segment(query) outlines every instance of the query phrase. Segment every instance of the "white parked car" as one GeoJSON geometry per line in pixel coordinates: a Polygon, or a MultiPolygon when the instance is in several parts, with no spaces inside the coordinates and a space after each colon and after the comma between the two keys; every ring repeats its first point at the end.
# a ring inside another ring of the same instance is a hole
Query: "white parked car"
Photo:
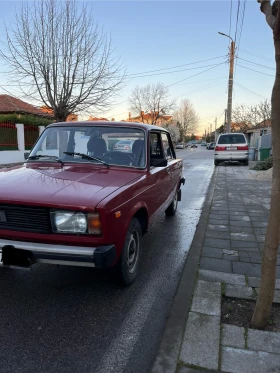
{"type": "Polygon", "coordinates": [[[243,133],[227,133],[219,135],[214,151],[214,163],[217,167],[220,162],[229,161],[237,161],[242,162],[246,166],[248,165],[249,153],[249,148],[246,137],[243,133]]]}
{"type": "Polygon", "coordinates": [[[176,145],[176,149],[184,149],[184,143],[179,143],[177,144],[176,145]]]}

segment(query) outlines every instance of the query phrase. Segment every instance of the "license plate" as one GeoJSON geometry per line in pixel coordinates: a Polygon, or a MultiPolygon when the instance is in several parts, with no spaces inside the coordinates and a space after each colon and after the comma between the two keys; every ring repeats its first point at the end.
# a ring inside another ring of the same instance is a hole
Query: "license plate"
{"type": "Polygon", "coordinates": [[[237,150],[237,147],[227,147],[226,150],[229,151],[233,150],[237,150]]]}

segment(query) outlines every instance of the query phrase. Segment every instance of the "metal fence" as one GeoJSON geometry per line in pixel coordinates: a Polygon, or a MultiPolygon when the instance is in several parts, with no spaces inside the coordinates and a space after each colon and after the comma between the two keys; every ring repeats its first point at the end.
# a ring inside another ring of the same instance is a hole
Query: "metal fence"
{"type": "Polygon", "coordinates": [[[18,150],[17,132],[17,128],[15,124],[9,123],[1,123],[0,126],[0,151],[7,150],[18,150]]]}
{"type": "Polygon", "coordinates": [[[30,150],[33,146],[34,144],[37,140],[39,136],[39,128],[38,126],[30,125],[24,125],[24,130],[25,146],[25,150],[30,150]]]}

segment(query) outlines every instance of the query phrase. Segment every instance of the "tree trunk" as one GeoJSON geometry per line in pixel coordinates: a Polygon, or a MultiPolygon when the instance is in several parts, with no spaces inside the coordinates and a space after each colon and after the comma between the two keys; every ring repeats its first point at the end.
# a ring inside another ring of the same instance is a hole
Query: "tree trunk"
{"type": "Polygon", "coordinates": [[[276,65],[276,76],[271,98],[272,108],[271,123],[273,155],[273,175],[272,180],[271,203],[268,224],[265,241],[262,262],[261,287],[252,319],[252,323],[253,327],[261,329],[267,325],[273,301],[275,288],[277,257],[278,249],[280,234],[279,236],[280,228],[280,37],[274,29],[274,38],[276,65]]]}

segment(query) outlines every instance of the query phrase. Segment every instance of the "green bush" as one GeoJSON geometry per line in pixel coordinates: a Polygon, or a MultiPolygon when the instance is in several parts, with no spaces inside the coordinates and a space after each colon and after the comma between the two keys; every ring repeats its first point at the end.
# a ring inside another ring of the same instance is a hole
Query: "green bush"
{"type": "Polygon", "coordinates": [[[0,114],[0,123],[5,123],[9,122],[14,123],[19,123],[27,125],[47,126],[49,124],[55,122],[53,121],[55,120],[42,117],[37,117],[33,115],[24,115],[22,114],[19,118],[17,114],[0,114]]]}
{"type": "Polygon", "coordinates": [[[269,169],[273,167],[273,159],[274,158],[270,157],[268,158],[263,161],[260,161],[251,169],[259,171],[264,171],[269,169]]]}

